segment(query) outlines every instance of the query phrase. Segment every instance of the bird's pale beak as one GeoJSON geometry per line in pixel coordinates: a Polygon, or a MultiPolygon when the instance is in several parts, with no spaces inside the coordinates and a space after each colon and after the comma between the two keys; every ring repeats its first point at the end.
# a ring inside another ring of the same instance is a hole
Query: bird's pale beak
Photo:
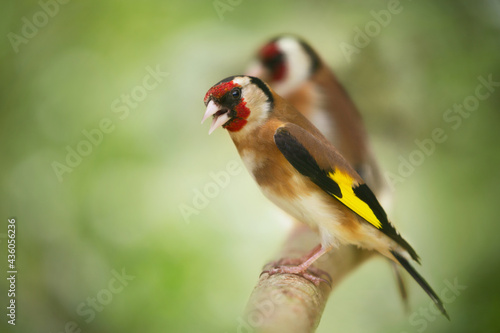
{"type": "Polygon", "coordinates": [[[229,110],[223,108],[219,106],[212,100],[211,99],[207,106],[207,108],[202,120],[202,123],[208,118],[211,116],[214,116],[211,126],[209,130],[209,134],[210,134],[217,128],[223,125],[228,121],[230,120],[229,114],[229,110]]]}

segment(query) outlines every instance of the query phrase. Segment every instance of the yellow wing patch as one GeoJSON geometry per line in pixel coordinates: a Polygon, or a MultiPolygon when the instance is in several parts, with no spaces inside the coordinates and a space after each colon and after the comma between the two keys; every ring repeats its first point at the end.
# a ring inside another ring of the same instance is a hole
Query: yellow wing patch
{"type": "Polygon", "coordinates": [[[382,228],[382,224],[371,209],[368,204],[356,196],[353,190],[353,186],[356,186],[357,184],[353,178],[349,175],[338,170],[335,170],[335,172],[329,172],[328,177],[335,181],[341,189],[342,198],[334,196],[345,205],[380,230],[382,228]]]}

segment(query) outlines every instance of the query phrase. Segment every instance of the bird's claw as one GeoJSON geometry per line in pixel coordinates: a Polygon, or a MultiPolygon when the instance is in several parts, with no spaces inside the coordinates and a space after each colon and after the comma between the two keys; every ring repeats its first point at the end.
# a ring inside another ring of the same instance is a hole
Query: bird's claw
{"type": "Polygon", "coordinates": [[[297,266],[288,266],[280,265],[267,270],[264,270],[261,274],[267,273],[269,276],[277,274],[292,274],[300,276],[308,280],[314,284],[314,285],[319,286],[321,282],[326,283],[329,287],[331,284],[331,279],[330,275],[326,272],[314,267],[310,267],[304,271],[301,267],[297,266]],[[325,278],[320,277],[325,275],[325,278]]]}

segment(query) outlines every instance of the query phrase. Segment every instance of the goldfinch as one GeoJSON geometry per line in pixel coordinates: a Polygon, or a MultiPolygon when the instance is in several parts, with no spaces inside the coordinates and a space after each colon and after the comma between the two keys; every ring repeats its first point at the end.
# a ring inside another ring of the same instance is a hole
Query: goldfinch
{"type": "Polygon", "coordinates": [[[260,48],[256,59],[247,70],[248,75],[258,77],[269,84],[276,92],[290,103],[315,125],[363,178],[379,198],[383,198],[384,208],[390,204],[390,194],[387,184],[383,178],[368,141],[367,134],[361,116],[349,95],[336,78],[334,74],[311,46],[302,39],[292,35],[282,35],[271,40],[260,48]]]}
{"type": "Polygon", "coordinates": [[[315,260],[340,244],[349,244],[376,251],[402,266],[411,275],[430,297],[442,313],[449,318],[441,300],[424,279],[410,264],[410,259],[419,262],[419,257],[413,249],[400,235],[389,221],[385,212],[370,189],[359,175],[317,128],[290,104],[274,92],[268,85],[258,78],[243,75],[229,77],[219,82],[209,89],[204,98],[206,109],[202,122],[212,116],[213,120],[208,134],[221,126],[228,131],[245,165],[266,197],[294,218],[307,224],[319,233],[322,243],[304,262],[296,266],[282,266],[273,268],[269,273],[303,274],[315,260]]]}
{"type": "MultiPolygon", "coordinates": [[[[291,35],[282,35],[268,41],[258,52],[256,58],[247,70],[248,75],[258,77],[269,84],[276,92],[290,103],[318,128],[327,139],[334,145],[374,192],[384,208],[387,209],[391,206],[392,196],[387,183],[384,179],[370,146],[362,118],[351,98],[334,74],[313,48],[301,38],[291,35]]],[[[406,287],[400,271],[397,265],[393,264],[399,291],[406,308],[408,307],[406,287]]]]}

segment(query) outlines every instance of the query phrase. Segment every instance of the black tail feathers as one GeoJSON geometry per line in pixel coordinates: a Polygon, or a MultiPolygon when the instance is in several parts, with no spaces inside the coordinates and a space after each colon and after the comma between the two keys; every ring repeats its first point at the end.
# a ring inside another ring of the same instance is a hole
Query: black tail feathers
{"type": "Polygon", "coordinates": [[[390,251],[396,259],[401,265],[415,280],[429,296],[443,315],[449,320],[451,319],[445,309],[442,301],[426,281],[411,265],[403,256],[394,251],[390,251]]]}

